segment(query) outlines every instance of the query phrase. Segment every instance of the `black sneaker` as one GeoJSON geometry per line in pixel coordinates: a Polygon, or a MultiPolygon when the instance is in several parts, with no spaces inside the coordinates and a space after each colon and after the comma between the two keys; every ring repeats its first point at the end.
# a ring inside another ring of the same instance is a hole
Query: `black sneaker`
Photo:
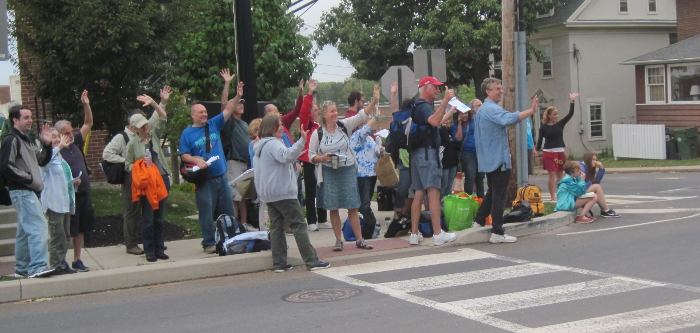
{"type": "Polygon", "coordinates": [[[45,267],[47,268],[42,268],[42,269],[28,276],[28,278],[38,278],[49,277],[55,273],[56,269],[57,268],[51,268],[45,267]]]}
{"type": "Polygon", "coordinates": [[[157,258],[155,254],[153,253],[147,253],[146,256],[146,260],[149,262],[156,262],[157,260],[157,258]]]}
{"type": "Polygon", "coordinates": [[[324,261],[319,261],[317,265],[309,270],[309,271],[313,271],[318,270],[325,269],[330,267],[330,263],[322,262],[324,261]]]}
{"type": "Polygon", "coordinates": [[[618,214],[612,209],[609,209],[609,210],[601,212],[601,216],[604,217],[613,217],[618,218],[622,216],[618,214]]]}
{"type": "Polygon", "coordinates": [[[294,267],[290,264],[287,264],[281,268],[277,269],[275,269],[275,273],[283,273],[283,272],[291,270],[294,267]]]}
{"type": "Polygon", "coordinates": [[[76,271],[71,269],[67,264],[63,265],[65,264],[62,264],[58,266],[53,274],[54,275],[61,275],[74,274],[78,272],[76,271]]]}
{"type": "Polygon", "coordinates": [[[156,258],[162,260],[166,260],[170,259],[168,255],[167,255],[163,252],[156,252],[155,255],[156,258]]]}

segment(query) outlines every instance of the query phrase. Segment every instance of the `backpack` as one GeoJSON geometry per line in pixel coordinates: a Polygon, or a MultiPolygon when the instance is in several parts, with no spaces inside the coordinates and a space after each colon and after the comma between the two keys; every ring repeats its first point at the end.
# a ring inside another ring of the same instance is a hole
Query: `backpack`
{"type": "Polygon", "coordinates": [[[387,150],[395,160],[395,164],[398,164],[399,153],[399,149],[405,149],[410,150],[419,147],[427,141],[432,131],[432,127],[425,125],[418,125],[412,121],[413,113],[417,105],[428,102],[422,101],[416,103],[414,100],[408,108],[392,113],[392,121],[389,128],[389,135],[387,139],[387,150]]]}
{"type": "Polygon", "coordinates": [[[216,245],[216,253],[222,256],[226,256],[227,252],[223,247],[224,242],[229,239],[238,235],[246,232],[246,231],[242,224],[235,217],[224,214],[221,214],[216,221],[215,239],[216,245]]]}
{"type": "MultiPolygon", "coordinates": [[[[126,173],[125,166],[125,162],[119,163],[113,163],[103,160],[101,164],[102,169],[105,174],[107,182],[111,184],[123,184],[125,180],[126,173]]],[[[123,135],[125,142],[125,146],[129,141],[128,135],[123,131],[116,135],[123,135]]]]}
{"type": "MultiPolygon", "coordinates": [[[[430,211],[421,211],[420,215],[419,224],[418,228],[423,237],[430,238],[428,237],[433,237],[434,231],[431,218],[430,211]]],[[[443,230],[448,230],[445,219],[444,212],[441,212],[440,225],[443,230]]]]}
{"type": "Polygon", "coordinates": [[[394,201],[397,191],[395,187],[388,187],[378,186],[377,189],[377,198],[376,196],[378,207],[378,211],[393,211],[394,201]]]}
{"type": "Polygon", "coordinates": [[[503,222],[506,223],[524,222],[529,221],[533,218],[533,212],[528,201],[522,201],[515,205],[509,213],[503,216],[503,222]]]}
{"type": "MultiPolygon", "coordinates": [[[[9,190],[7,187],[9,182],[5,176],[0,172],[0,205],[7,206],[11,206],[12,204],[11,199],[9,194],[9,190]]],[[[21,139],[17,136],[13,134],[8,134],[16,139],[16,145],[17,157],[21,157],[20,146],[20,141],[21,139]]]]}
{"type": "MultiPolygon", "coordinates": [[[[350,136],[348,130],[344,123],[338,121],[337,124],[339,128],[343,131],[348,138],[349,140],[350,136]]],[[[317,130],[317,132],[319,143],[322,141],[323,133],[323,127],[319,126],[319,127],[317,130]]]]}
{"type": "Polygon", "coordinates": [[[542,190],[536,185],[528,184],[521,188],[517,191],[516,198],[513,202],[513,207],[520,201],[528,201],[531,203],[538,202],[542,202],[542,190]]]}
{"type": "Polygon", "coordinates": [[[411,226],[410,216],[406,216],[399,212],[398,213],[398,219],[392,220],[388,227],[386,232],[384,235],[385,238],[389,238],[398,237],[406,234],[410,232],[412,225],[411,226]]]}
{"type": "MultiPolygon", "coordinates": [[[[192,170],[192,168],[197,165],[193,163],[187,163],[183,161],[181,156],[180,161],[180,172],[182,177],[186,182],[193,183],[195,186],[204,183],[208,178],[208,168],[195,171],[192,170]]],[[[205,126],[205,146],[207,156],[209,155],[211,146],[210,141],[210,136],[209,127],[208,122],[205,126]]]]}

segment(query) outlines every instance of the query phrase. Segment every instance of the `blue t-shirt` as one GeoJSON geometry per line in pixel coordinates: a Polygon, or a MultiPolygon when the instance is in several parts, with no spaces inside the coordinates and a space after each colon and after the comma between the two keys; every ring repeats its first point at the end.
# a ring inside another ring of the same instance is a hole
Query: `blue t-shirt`
{"type": "MultiPolygon", "coordinates": [[[[419,147],[425,147],[430,146],[435,148],[439,147],[441,143],[438,130],[437,128],[429,124],[428,118],[434,114],[434,109],[431,104],[421,98],[415,100],[416,105],[412,116],[413,122],[420,126],[426,126],[425,130],[430,133],[427,140],[419,147]]],[[[421,129],[417,129],[418,132],[421,129]]]]}
{"type": "Polygon", "coordinates": [[[206,121],[209,126],[210,138],[210,153],[207,155],[205,144],[206,140],[205,135],[205,127],[196,127],[190,126],[183,131],[180,138],[180,147],[179,145],[180,154],[188,154],[192,156],[197,156],[201,157],[206,161],[212,156],[218,155],[219,159],[213,162],[209,168],[208,177],[214,177],[219,176],[227,172],[226,160],[220,137],[220,133],[225,124],[223,114],[222,113],[206,121]]]}
{"type": "Polygon", "coordinates": [[[254,164],[253,162],[255,155],[253,148],[253,140],[250,140],[249,144],[248,145],[248,151],[250,164],[251,168],[254,168],[254,164]]]}
{"type": "MultiPolygon", "coordinates": [[[[474,134],[475,129],[474,122],[474,118],[473,116],[469,124],[469,131],[468,135],[466,126],[462,126],[462,135],[463,139],[466,135],[466,140],[461,148],[463,154],[467,154],[474,155],[476,154],[476,150],[474,134]]],[[[456,123],[451,126],[451,132],[453,139],[461,144],[462,140],[456,140],[457,127],[456,123]]]]}
{"type": "Polygon", "coordinates": [[[532,125],[529,117],[526,120],[527,141],[527,149],[529,150],[534,148],[534,143],[532,131],[532,125]]]}

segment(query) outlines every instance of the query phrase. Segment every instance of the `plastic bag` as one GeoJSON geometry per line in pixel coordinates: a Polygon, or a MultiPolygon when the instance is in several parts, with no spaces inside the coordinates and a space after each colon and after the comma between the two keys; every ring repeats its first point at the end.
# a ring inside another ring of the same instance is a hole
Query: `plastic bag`
{"type": "Polygon", "coordinates": [[[445,197],[444,208],[445,218],[449,231],[457,231],[471,228],[471,226],[479,206],[479,203],[473,199],[476,195],[465,197],[458,195],[450,195],[445,197]]]}

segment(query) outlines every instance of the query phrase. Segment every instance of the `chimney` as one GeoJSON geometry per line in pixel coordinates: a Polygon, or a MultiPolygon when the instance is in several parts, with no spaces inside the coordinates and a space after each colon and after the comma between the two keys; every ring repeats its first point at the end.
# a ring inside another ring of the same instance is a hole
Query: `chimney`
{"type": "Polygon", "coordinates": [[[677,34],[678,42],[700,34],[700,1],[696,0],[676,0],[677,30],[677,34]]]}

